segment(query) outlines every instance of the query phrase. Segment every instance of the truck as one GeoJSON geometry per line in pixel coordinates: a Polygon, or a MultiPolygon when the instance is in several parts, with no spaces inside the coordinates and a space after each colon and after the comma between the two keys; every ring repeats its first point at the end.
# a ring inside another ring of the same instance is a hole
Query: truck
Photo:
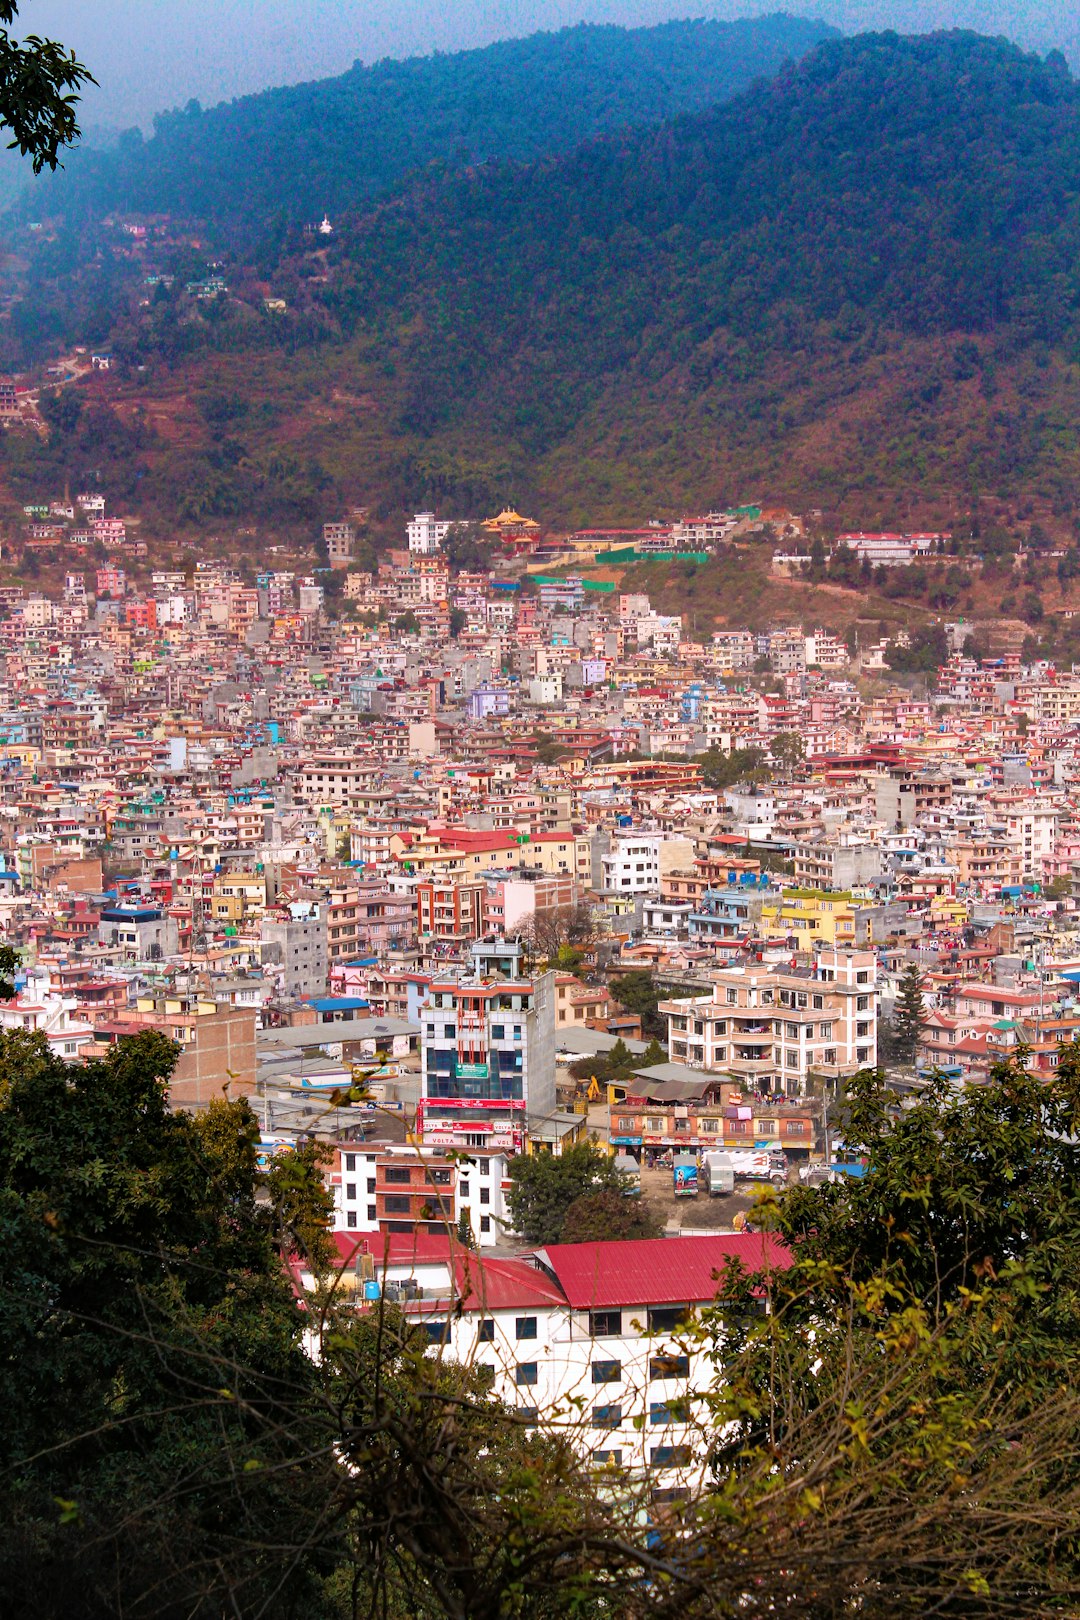
{"type": "Polygon", "coordinates": [[[702,1157],[701,1178],[704,1191],[710,1196],[719,1196],[733,1193],[735,1184],[735,1175],[730,1153],[722,1151],[707,1151],[702,1157]]]}
{"type": "Polygon", "coordinates": [[[768,1181],[777,1185],[785,1185],[787,1181],[787,1164],[782,1152],[765,1148],[753,1149],[733,1149],[728,1155],[736,1181],[742,1179],[768,1181]]]}
{"type": "Polygon", "coordinates": [[[696,1153],[677,1153],[673,1160],[673,1193],[676,1198],[682,1197],[697,1196],[698,1188],[698,1167],[696,1153]]]}

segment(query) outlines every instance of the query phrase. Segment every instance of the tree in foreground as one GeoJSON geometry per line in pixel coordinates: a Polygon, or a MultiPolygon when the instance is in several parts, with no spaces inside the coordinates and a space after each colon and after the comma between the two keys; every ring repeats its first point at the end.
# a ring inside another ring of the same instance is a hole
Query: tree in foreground
{"type": "MultiPolygon", "coordinates": [[[[0,1299],[0,1367],[6,1419],[0,1446],[0,1587],[8,1609],[40,1619],[220,1620],[223,1615],[388,1620],[686,1620],[829,1620],[872,1614],[876,1620],[1048,1620],[1080,1608],[1080,1403],[1072,1370],[1080,1325],[1080,1047],[1064,1048],[1056,1078],[1043,1085],[1010,1061],[966,1094],[935,1087],[901,1112],[874,1074],[851,1084],[846,1133],[870,1158],[864,1181],[785,1192],[762,1208],[790,1244],[791,1266],[751,1277],[731,1265],[717,1275],[717,1302],[677,1334],[716,1366],[716,1378],[689,1412],[704,1470],[679,1497],[654,1498],[657,1476],[588,1467],[590,1399],[534,1419],[491,1398],[486,1370],[434,1353],[408,1307],[353,1308],[355,1280],[319,1259],[327,1209],[314,1164],[268,1182],[257,1166],[254,1120],[245,1104],[221,1102],[199,1121],[166,1109],[170,1045],[150,1034],[83,1068],[63,1064],[37,1036],[0,1040],[0,1220],[7,1271],[0,1299]],[[311,1238],[315,1290],[298,1303],[287,1275],[311,1238]]],[[[444,1306],[448,1333],[461,1302],[444,1306]]]]}
{"type": "Polygon", "coordinates": [[[45,167],[57,168],[61,148],[70,146],[80,137],[77,115],[80,90],[95,82],[87,68],[60,43],[31,34],[18,42],[9,32],[18,19],[18,0],[0,0],[0,123],[13,134],[8,146],[31,158],[35,174],[45,167]]]}

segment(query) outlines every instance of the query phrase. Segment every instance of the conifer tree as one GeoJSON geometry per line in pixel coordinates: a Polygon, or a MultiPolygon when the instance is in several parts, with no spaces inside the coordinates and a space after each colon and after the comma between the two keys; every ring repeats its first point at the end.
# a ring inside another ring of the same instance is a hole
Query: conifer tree
{"type": "Polygon", "coordinates": [[[917,965],[911,964],[905,971],[900,982],[899,991],[891,1022],[889,1046],[892,1061],[911,1064],[916,1061],[917,1050],[926,1019],[922,985],[922,974],[917,965]]]}

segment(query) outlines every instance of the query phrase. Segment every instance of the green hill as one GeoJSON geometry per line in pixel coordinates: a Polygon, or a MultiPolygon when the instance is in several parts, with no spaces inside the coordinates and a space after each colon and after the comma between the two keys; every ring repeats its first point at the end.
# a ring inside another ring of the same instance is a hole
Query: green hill
{"type": "Polygon", "coordinates": [[[224,237],[258,237],[278,212],[303,221],[352,209],[434,163],[483,163],[493,159],[532,159],[564,150],[607,130],[650,123],[730,97],[835,32],[821,23],[780,15],[736,22],[682,21],[641,29],[585,25],[448,55],[360,64],[340,77],[265,92],[204,110],[196,104],[157,118],[153,137],[145,142],[134,131],[114,151],[75,154],[65,174],[34,190],[34,210],[55,208],[83,217],[111,209],[205,219],[224,237]]]}
{"type": "MultiPolygon", "coordinates": [[[[112,340],[124,365],[112,397],[166,436],[128,445],[125,476],[142,456],[148,475],[137,488],[160,510],[195,522],[256,507],[307,521],[355,491],[385,510],[428,499],[464,512],[510,497],[552,522],[625,518],[750,497],[826,507],[849,523],[944,520],[985,493],[1070,516],[1080,498],[1080,95],[1060,55],[1043,61],[1003,42],[955,32],[913,39],[884,34],[831,41],[733,101],[647,128],[592,139],[564,156],[431,173],[342,221],[328,247],[293,235],[276,252],[270,278],[289,298],[288,316],[269,321],[239,257],[230,270],[231,298],[206,307],[176,290],[113,322],[112,340]]],[[[100,435],[76,451],[98,468],[100,435]]]]}

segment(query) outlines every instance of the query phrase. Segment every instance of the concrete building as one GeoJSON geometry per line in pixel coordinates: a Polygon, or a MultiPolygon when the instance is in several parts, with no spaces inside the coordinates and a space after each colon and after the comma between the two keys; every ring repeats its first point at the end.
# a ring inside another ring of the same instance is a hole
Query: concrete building
{"type": "Polygon", "coordinates": [[[260,922],[260,960],[264,967],[273,965],[281,969],[281,994],[288,999],[298,999],[325,994],[328,981],[327,925],[324,916],[316,915],[302,918],[281,919],[265,917],[260,922]]]}
{"type": "Polygon", "coordinates": [[[433,978],[422,1012],[422,1075],[417,1127],[426,1145],[523,1151],[531,1128],[539,1127],[555,1113],[555,974],[550,971],[526,979],[522,972],[522,947],[518,942],[490,936],[472,945],[472,973],[433,978]]]}
{"type": "Polygon", "coordinates": [[[507,1227],[505,1194],[509,1160],[504,1153],[470,1152],[468,1164],[436,1147],[389,1143],[349,1143],[338,1145],[328,1179],[334,1194],[334,1229],[349,1232],[380,1232],[386,1235],[455,1233],[465,1218],[476,1242],[480,1247],[494,1246],[507,1227]]]}
{"type": "Polygon", "coordinates": [[[717,971],[711,997],[682,998],[660,1003],[660,1011],[668,1016],[668,1042],[671,1059],[691,1067],[731,1074],[750,1089],[795,1096],[807,1094],[813,1072],[836,1078],[875,1064],[877,1041],[877,958],[873,952],[822,946],[808,968],[779,969],[762,965],[733,966],[717,971]]]}
{"type": "Polygon", "coordinates": [[[411,554],[422,556],[431,556],[439,550],[446,535],[452,525],[448,520],[438,520],[432,512],[419,512],[407,526],[408,547],[411,554]]]}

